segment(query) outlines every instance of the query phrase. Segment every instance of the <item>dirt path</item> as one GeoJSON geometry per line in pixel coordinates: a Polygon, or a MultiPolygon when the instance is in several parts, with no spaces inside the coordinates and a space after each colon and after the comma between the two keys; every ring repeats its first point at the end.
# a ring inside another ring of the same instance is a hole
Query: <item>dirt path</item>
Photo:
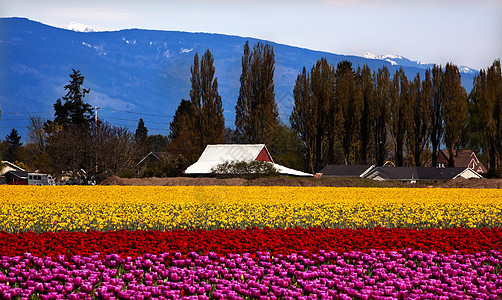
{"type": "Polygon", "coordinates": [[[230,178],[224,179],[204,177],[196,178],[187,177],[151,178],[132,178],[130,179],[113,176],[104,181],[101,185],[140,186],[211,186],[215,185],[220,186],[316,186],[339,187],[426,187],[455,188],[493,188],[497,189],[502,188],[502,179],[468,179],[460,178],[446,182],[436,183],[423,183],[411,184],[392,181],[380,182],[367,179],[357,178],[331,178],[327,177],[323,178],[278,177],[253,179],[235,178],[230,178]]]}

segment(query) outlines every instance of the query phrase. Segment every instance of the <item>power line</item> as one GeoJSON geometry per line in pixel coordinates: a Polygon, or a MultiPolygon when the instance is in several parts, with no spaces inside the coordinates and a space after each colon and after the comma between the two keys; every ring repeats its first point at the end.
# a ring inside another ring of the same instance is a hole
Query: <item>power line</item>
{"type": "Polygon", "coordinates": [[[102,109],[113,111],[119,112],[132,114],[139,115],[152,116],[168,118],[173,118],[173,116],[167,115],[150,114],[146,113],[141,113],[128,111],[113,109],[108,108],[104,108],[102,109]]]}
{"type": "Polygon", "coordinates": [[[20,111],[16,112],[6,112],[2,111],[1,113],[2,115],[5,114],[42,114],[53,113],[53,111],[45,111],[39,112],[41,111],[35,112],[24,112],[20,111]]]}
{"type": "MultiPolygon", "coordinates": [[[[138,120],[134,119],[130,119],[118,118],[106,116],[102,116],[102,117],[104,120],[109,119],[116,120],[127,121],[134,122],[138,122],[138,120]]],[[[158,122],[146,120],[145,121],[144,119],[145,123],[162,124],[166,124],[166,122],[158,122]]]]}

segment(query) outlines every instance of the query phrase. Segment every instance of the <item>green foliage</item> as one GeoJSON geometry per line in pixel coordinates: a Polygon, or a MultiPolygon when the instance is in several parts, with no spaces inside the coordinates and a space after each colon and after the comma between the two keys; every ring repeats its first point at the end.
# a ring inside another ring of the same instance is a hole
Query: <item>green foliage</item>
{"type": "Polygon", "coordinates": [[[236,136],[239,143],[262,143],[270,145],[273,133],[277,128],[280,122],[275,97],[273,77],[275,69],[275,56],[273,51],[273,47],[269,44],[257,43],[251,52],[248,41],[246,42],[242,59],[242,71],[240,79],[240,88],[236,106],[236,118],[235,122],[236,128],[236,136]]]}
{"type": "Polygon", "coordinates": [[[73,73],[70,75],[71,81],[63,87],[67,92],[65,96],[62,97],[62,100],[58,99],[54,105],[55,115],[54,122],[61,125],[65,128],[71,125],[85,125],[91,122],[92,118],[92,109],[90,105],[84,102],[84,96],[91,91],[82,87],[84,80],[84,76],[74,69],[72,69],[73,73]]]}
{"type": "Polygon", "coordinates": [[[5,160],[10,161],[15,161],[19,159],[19,151],[22,147],[22,143],[20,142],[21,138],[17,130],[13,128],[9,134],[5,137],[5,141],[8,146],[8,148],[4,151],[4,155],[3,156],[5,160]]]}
{"type": "MultiPolygon", "coordinates": [[[[183,172],[188,166],[187,160],[183,156],[179,155],[176,157],[169,155],[164,155],[159,157],[159,160],[154,160],[146,162],[136,173],[138,177],[144,178],[149,177],[170,177],[179,176],[183,175],[183,172]]],[[[130,178],[131,175],[129,171],[125,171],[121,176],[122,177],[130,178]]]]}
{"type": "Polygon", "coordinates": [[[134,178],[138,175],[137,174],[133,169],[125,169],[120,172],[119,177],[124,178],[134,178]]]}
{"type": "Polygon", "coordinates": [[[137,144],[141,147],[146,147],[147,140],[148,136],[148,130],[142,118],[140,118],[138,124],[134,137],[137,144]]]}
{"type": "Polygon", "coordinates": [[[305,157],[304,149],[302,141],[300,137],[296,132],[286,125],[281,123],[273,134],[269,149],[270,153],[273,158],[275,163],[298,170],[308,171],[307,164],[305,157]]]}
{"type": "Polygon", "coordinates": [[[493,65],[486,70],[481,70],[479,75],[474,78],[474,83],[473,88],[469,96],[469,135],[471,139],[470,143],[473,148],[478,148],[484,152],[487,157],[487,167],[490,171],[490,176],[499,176],[502,172],[502,71],[500,59],[493,61],[493,65]]]}
{"type": "Polygon", "coordinates": [[[183,132],[190,132],[192,124],[195,116],[194,105],[189,101],[182,99],[173,117],[173,119],[169,126],[170,130],[169,139],[173,140],[181,136],[183,132]]]}
{"type": "Polygon", "coordinates": [[[194,109],[194,116],[191,123],[193,130],[190,140],[190,155],[192,159],[199,156],[202,152],[206,145],[211,144],[222,143],[223,139],[224,121],[222,103],[221,98],[218,93],[218,83],[215,77],[214,59],[208,48],[199,62],[198,54],[196,53],[194,57],[194,63],[191,69],[192,76],[191,81],[190,99],[194,109]]]}
{"type": "Polygon", "coordinates": [[[449,152],[449,157],[448,167],[454,167],[454,151],[462,141],[467,128],[466,126],[467,116],[467,96],[465,90],[461,84],[461,75],[456,65],[449,63],[447,63],[443,75],[443,87],[442,91],[443,95],[443,109],[444,131],[444,142],[449,152]]]}
{"type": "Polygon", "coordinates": [[[277,170],[271,163],[263,161],[253,160],[255,161],[233,161],[225,162],[214,167],[211,171],[211,173],[216,175],[233,176],[243,176],[247,178],[267,177],[272,176],[278,176],[279,174],[277,170]]]}
{"type": "Polygon", "coordinates": [[[147,141],[148,149],[155,152],[166,151],[168,147],[169,141],[169,139],[165,136],[158,134],[156,135],[152,135],[148,136],[147,141]]]}

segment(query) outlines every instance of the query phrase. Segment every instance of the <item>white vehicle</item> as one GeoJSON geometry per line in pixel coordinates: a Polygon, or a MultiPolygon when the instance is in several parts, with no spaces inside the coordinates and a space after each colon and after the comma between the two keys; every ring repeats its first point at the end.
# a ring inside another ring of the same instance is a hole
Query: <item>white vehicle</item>
{"type": "Polygon", "coordinates": [[[53,176],[49,174],[33,173],[29,173],[28,176],[28,185],[55,185],[55,180],[53,176]]]}

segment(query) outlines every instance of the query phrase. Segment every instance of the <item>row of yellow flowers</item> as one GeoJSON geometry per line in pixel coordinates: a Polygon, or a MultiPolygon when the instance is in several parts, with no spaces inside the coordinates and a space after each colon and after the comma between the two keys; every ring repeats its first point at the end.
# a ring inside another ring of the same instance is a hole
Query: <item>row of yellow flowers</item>
{"type": "Polygon", "coordinates": [[[70,231],[136,229],[169,230],[179,228],[202,228],[206,229],[260,227],[282,228],[291,227],[328,227],[332,228],[383,227],[435,228],[458,227],[502,227],[502,190],[472,189],[355,188],[303,187],[183,187],[59,186],[0,186],[0,230],[9,232],[30,231],[40,232],[65,230],[70,231]]]}

